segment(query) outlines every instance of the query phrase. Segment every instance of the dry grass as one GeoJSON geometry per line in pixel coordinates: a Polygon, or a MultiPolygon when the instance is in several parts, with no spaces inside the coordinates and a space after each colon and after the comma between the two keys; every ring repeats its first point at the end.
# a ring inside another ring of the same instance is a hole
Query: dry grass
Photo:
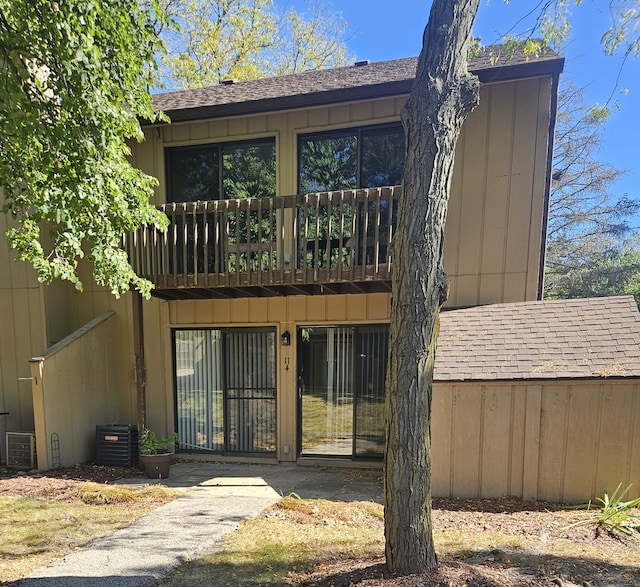
{"type": "Polygon", "coordinates": [[[47,564],[94,539],[111,533],[116,530],[127,526],[156,507],[174,498],[176,494],[162,486],[130,487],[92,483],[78,483],[73,488],[54,499],[41,497],[25,497],[13,495],[0,495],[0,584],[23,577],[34,568],[47,564]]]}
{"type": "Polygon", "coordinates": [[[545,507],[537,503],[537,509],[529,509],[528,504],[506,500],[486,500],[496,508],[491,511],[478,509],[479,503],[463,501],[440,503],[434,510],[434,537],[440,562],[440,573],[437,577],[406,579],[385,576],[384,565],[383,509],[380,504],[368,502],[333,502],[322,500],[301,500],[288,496],[257,518],[243,523],[237,532],[225,539],[222,551],[185,564],[157,584],[166,587],[182,587],[213,584],[245,587],[295,585],[317,586],[384,585],[472,585],[487,586],[556,585],[553,580],[560,578],[579,584],[588,579],[595,586],[640,586],[640,538],[625,539],[596,535],[597,521],[579,528],[568,527],[577,519],[586,519],[590,512],[545,507]]]}
{"type": "Polygon", "coordinates": [[[240,530],[228,536],[224,542],[223,551],[185,564],[160,582],[161,586],[184,587],[198,585],[211,585],[214,576],[216,585],[257,586],[285,585],[289,575],[328,561],[356,557],[365,560],[377,557],[383,547],[383,517],[381,505],[369,502],[333,502],[325,500],[303,500],[293,497],[285,497],[261,516],[243,523],[240,530]]]}

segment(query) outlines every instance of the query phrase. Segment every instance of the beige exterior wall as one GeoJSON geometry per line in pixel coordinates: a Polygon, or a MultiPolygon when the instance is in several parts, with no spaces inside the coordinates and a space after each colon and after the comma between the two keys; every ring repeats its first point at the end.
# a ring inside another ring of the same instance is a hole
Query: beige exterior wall
{"type": "MultiPolygon", "coordinates": [[[[117,301],[108,291],[95,285],[87,263],[81,264],[80,275],[84,285],[84,292],[78,292],[69,282],[57,281],[48,285],[40,284],[32,267],[26,263],[14,261],[15,254],[10,249],[3,235],[0,242],[0,409],[10,414],[0,417],[0,460],[5,461],[4,432],[34,432],[36,427],[31,389],[31,369],[29,363],[32,357],[41,355],[54,345],[105,311],[113,310],[115,327],[110,330],[120,367],[112,375],[117,378],[115,405],[121,421],[127,423],[136,421],[135,374],[132,339],[131,295],[126,295],[117,301]]],[[[8,227],[6,215],[0,215],[0,236],[4,234],[8,227]]]]}
{"type": "MultiPolygon", "coordinates": [[[[45,346],[46,330],[42,290],[35,273],[26,263],[14,262],[14,254],[9,251],[5,237],[0,238],[0,411],[7,411],[9,415],[0,417],[0,447],[4,450],[4,431],[19,432],[34,432],[33,407],[31,395],[29,359],[36,353],[42,351],[45,346]]],[[[0,234],[3,236],[8,227],[6,215],[0,215],[0,234]]]]}
{"type": "Polygon", "coordinates": [[[95,459],[96,425],[120,423],[116,400],[117,374],[120,369],[114,349],[116,319],[114,312],[106,312],[84,327],[68,336],[31,362],[32,389],[35,420],[36,445],[39,469],[46,470],[56,465],[67,466],[95,459]],[[54,454],[51,441],[53,433],[59,438],[59,452],[54,454]]]}
{"type": "MultiPolygon", "coordinates": [[[[445,268],[451,279],[450,308],[492,303],[532,300],[537,298],[540,259],[552,83],[549,77],[484,85],[481,90],[480,105],[468,118],[458,143],[450,206],[445,235],[445,268]]],[[[401,97],[276,113],[179,124],[148,129],[145,142],[134,146],[134,162],[142,169],[158,178],[157,203],[166,202],[163,147],[267,137],[276,137],[277,194],[294,195],[297,189],[297,136],[304,133],[398,121],[405,98],[401,97]]]]}
{"type": "MultiPolygon", "coordinates": [[[[445,267],[451,278],[452,288],[448,306],[458,306],[536,299],[540,257],[551,86],[550,77],[483,86],[480,105],[469,117],[459,141],[445,243],[445,267]]],[[[136,387],[131,294],[117,300],[107,291],[95,285],[86,265],[80,270],[85,289],[81,294],[65,283],[41,287],[33,271],[23,264],[12,262],[4,238],[0,242],[0,372],[2,408],[12,414],[3,420],[8,431],[32,431],[35,426],[29,381],[18,382],[18,377],[30,377],[29,360],[105,311],[115,312],[109,323],[114,370],[109,374],[110,410],[103,423],[127,424],[136,421],[136,387]]],[[[173,431],[174,421],[171,329],[176,327],[275,326],[278,336],[287,329],[292,335],[291,347],[278,347],[278,460],[295,460],[296,439],[296,327],[306,325],[385,323],[389,320],[389,294],[350,295],[163,302],[156,299],[144,303],[145,350],[147,365],[148,424],[162,434],[173,431]],[[282,448],[287,444],[291,449],[287,455],[282,448]]],[[[134,163],[160,180],[155,203],[165,202],[164,147],[264,137],[276,137],[277,194],[295,194],[297,186],[297,136],[302,133],[397,121],[406,98],[402,97],[277,113],[180,124],[147,129],[145,143],[133,147],[134,163]]],[[[66,383],[60,380],[60,406],[71,405],[63,393],[66,383]]],[[[92,407],[78,404],[78,418],[91,413],[92,407]]],[[[64,421],[62,413],[51,429],[60,429],[64,421]]]]}
{"type": "Polygon", "coordinates": [[[566,503],[581,503],[615,490],[620,482],[624,487],[633,484],[629,498],[640,496],[640,387],[639,381],[574,381],[438,384],[434,386],[432,421],[432,488],[434,496],[482,497],[515,496],[530,500],[566,503]]]}
{"type": "Polygon", "coordinates": [[[297,327],[306,325],[388,323],[390,308],[390,294],[369,294],[365,295],[298,296],[251,299],[209,300],[166,302],[154,301],[145,305],[145,333],[147,364],[147,401],[148,425],[163,434],[174,429],[175,417],[173,399],[173,361],[171,343],[171,329],[179,327],[275,327],[278,342],[283,331],[291,333],[291,346],[277,346],[277,459],[284,461],[294,461],[296,457],[296,359],[297,355],[296,338],[297,327]],[[284,446],[289,445],[289,453],[285,452],[284,446]]]}

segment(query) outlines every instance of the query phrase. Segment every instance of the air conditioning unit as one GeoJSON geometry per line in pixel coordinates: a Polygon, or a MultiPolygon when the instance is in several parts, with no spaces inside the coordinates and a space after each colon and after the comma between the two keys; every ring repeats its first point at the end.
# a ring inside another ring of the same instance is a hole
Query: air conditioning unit
{"type": "Polygon", "coordinates": [[[34,433],[6,432],[7,467],[25,470],[30,470],[37,467],[36,446],[34,433]]]}

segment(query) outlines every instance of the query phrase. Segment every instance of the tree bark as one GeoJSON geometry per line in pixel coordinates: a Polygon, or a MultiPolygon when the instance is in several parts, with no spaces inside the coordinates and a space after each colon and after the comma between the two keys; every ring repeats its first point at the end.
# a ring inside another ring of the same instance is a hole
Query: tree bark
{"type": "Polygon", "coordinates": [[[406,136],[406,154],[402,197],[399,204],[398,227],[394,239],[393,294],[391,313],[390,346],[387,382],[385,469],[385,530],[387,566],[392,573],[402,575],[426,572],[436,568],[437,562],[432,535],[430,473],[430,427],[433,369],[438,328],[438,310],[448,295],[448,281],[442,267],[443,236],[456,144],[463,121],[479,100],[479,81],[466,70],[471,30],[480,0],[434,0],[425,32],[414,85],[402,115],[406,136]]]}

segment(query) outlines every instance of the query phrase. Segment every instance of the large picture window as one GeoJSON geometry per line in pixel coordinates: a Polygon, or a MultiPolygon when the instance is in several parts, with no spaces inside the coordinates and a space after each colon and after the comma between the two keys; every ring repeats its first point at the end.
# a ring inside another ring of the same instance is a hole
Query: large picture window
{"type": "Polygon", "coordinates": [[[404,132],[400,124],[396,124],[303,135],[298,138],[299,173],[298,180],[300,194],[338,190],[399,185],[402,179],[404,156],[404,132]]]}
{"type": "Polygon", "coordinates": [[[224,272],[228,270],[246,271],[248,266],[272,266],[276,255],[268,250],[256,252],[240,251],[240,247],[252,244],[274,243],[276,236],[275,218],[266,211],[233,210],[222,213],[193,214],[197,203],[224,199],[269,198],[276,194],[275,138],[261,140],[166,148],[165,153],[167,176],[167,196],[169,202],[182,203],[171,219],[175,232],[173,247],[169,255],[169,269],[178,273],[224,272]]]}
{"type": "Polygon", "coordinates": [[[166,148],[165,153],[167,176],[167,197],[170,202],[188,202],[257,197],[275,197],[276,182],[275,139],[269,138],[256,141],[249,141],[166,148]]]}
{"type": "MultiPolygon", "coordinates": [[[[404,160],[404,132],[400,124],[395,124],[303,135],[298,138],[298,185],[300,194],[401,185],[404,160]]],[[[307,244],[311,243],[313,251],[304,250],[304,243],[301,244],[300,262],[302,266],[314,266],[324,259],[315,254],[316,242],[331,245],[333,258],[327,260],[329,264],[347,260],[354,265],[369,265],[386,262],[390,230],[397,212],[396,206],[385,199],[364,204],[347,204],[332,207],[322,206],[308,210],[298,221],[298,233],[305,236],[307,244]],[[338,249],[341,243],[348,243],[348,251],[338,249]]]]}

